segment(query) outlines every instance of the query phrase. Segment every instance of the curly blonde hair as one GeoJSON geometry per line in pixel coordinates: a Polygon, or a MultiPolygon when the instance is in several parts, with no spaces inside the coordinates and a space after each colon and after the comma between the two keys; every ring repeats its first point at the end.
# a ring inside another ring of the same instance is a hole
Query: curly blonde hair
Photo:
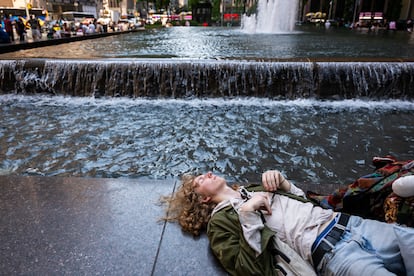
{"type": "Polygon", "coordinates": [[[194,175],[183,175],[181,178],[181,185],[178,190],[169,196],[165,196],[161,198],[161,202],[167,204],[166,215],[162,219],[166,221],[177,221],[183,230],[196,236],[200,235],[200,232],[206,228],[212,212],[216,205],[216,203],[208,202],[202,202],[202,196],[198,194],[194,191],[195,186],[194,179],[198,176],[194,175]]]}

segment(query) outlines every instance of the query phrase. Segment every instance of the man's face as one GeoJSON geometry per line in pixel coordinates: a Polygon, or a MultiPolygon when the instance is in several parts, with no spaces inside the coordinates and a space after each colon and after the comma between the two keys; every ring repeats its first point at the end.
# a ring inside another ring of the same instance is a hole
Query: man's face
{"type": "Polygon", "coordinates": [[[227,186],[226,181],[224,178],[214,175],[212,172],[208,172],[208,173],[197,176],[194,180],[194,191],[199,194],[205,196],[213,196],[217,194],[226,184],[227,186]]]}

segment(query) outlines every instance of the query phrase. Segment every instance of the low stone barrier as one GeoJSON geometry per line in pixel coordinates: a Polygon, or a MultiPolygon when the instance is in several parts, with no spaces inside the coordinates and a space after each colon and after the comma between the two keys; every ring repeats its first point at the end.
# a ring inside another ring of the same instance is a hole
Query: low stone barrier
{"type": "Polygon", "coordinates": [[[0,45],[0,54],[23,50],[41,47],[50,46],[77,41],[100,38],[110,36],[128,33],[141,31],[145,29],[133,29],[135,30],[122,31],[118,31],[102,33],[91,34],[82,36],[77,36],[65,37],[53,39],[45,39],[37,41],[29,42],[23,42],[14,44],[14,43],[0,45]]]}

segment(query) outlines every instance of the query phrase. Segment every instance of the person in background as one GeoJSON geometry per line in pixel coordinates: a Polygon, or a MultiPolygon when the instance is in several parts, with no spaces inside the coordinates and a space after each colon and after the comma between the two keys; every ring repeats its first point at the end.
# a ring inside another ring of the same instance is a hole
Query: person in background
{"type": "Polygon", "coordinates": [[[24,37],[26,32],[26,28],[24,23],[22,17],[19,17],[16,21],[15,25],[17,34],[19,35],[19,39],[21,43],[22,42],[26,39],[24,37]]]}
{"type": "Polygon", "coordinates": [[[413,31],[413,26],[414,24],[412,19],[408,19],[410,20],[407,20],[407,31],[410,33],[414,32],[413,31]]]}
{"type": "Polygon", "coordinates": [[[88,27],[87,25],[88,29],[87,27],[86,32],[88,34],[95,34],[96,30],[96,26],[95,26],[94,22],[90,21],[88,27]]]}
{"type": "Polygon", "coordinates": [[[398,30],[397,29],[396,26],[396,22],[393,20],[389,22],[389,24],[388,29],[394,31],[398,30]]]}
{"type": "Polygon", "coordinates": [[[210,172],[200,175],[183,175],[181,185],[175,193],[162,199],[169,207],[164,218],[167,221],[177,221],[184,231],[197,235],[206,228],[212,250],[228,273],[232,275],[276,275],[275,268],[269,252],[269,236],[274,235],[289,246],[314,268],[319,275],[390,275],[394,273],[398,275],[414,275],[414,229],[349,215],[320,207],[311,203],[292,198],[289,194],[305,197],[304,192],[286,179],[276,169],[262,173],[262,186],[254,191],[242,186],[236,189],[229,187],[225,179],[210,172]]]}
{"type": "Polygon", "coordinates": [[[5,30],[0,23],[0,43],[10,43],[11,41],[9,36],[5,30]]]}
{"type": "Polygon", "coordinates": [[[103,33],[103,29],[102,20],[95,20],[96,24],[96,32],[99,33],[103,33]]]}
{"type": "Polygon", "coordinates": [[[62,36],[65,37],[70,37],[71,35],[71,28],[68,23],[64,22],[63,24],[62,31],[62,36]]]}
{"type": "Polygon", "coordinates": [[[39,20],[34,16],[36,15],[31,15],[31,19],[26,23],[30,26],[32,33],[32,37],[34,41],[42,39],[41,38],[41,34],[40,30],[41,28],[39,20]]]}
{"type": "Polygon", "coordinates": [[[5,30],[12,42],[14,41],[14,37],[13,24],[12,20],[11,20],[9,15],[6,14],[4,18],[4,28],[5,30]]]}
{"type": "Polygon", "coordinates": [[[52,29],[53,33],[53,37],[54,39],[58,39],[62,37],[61,34],[62,30],[60,25],[58,23],[57,21],[56,24],[55,23],[52,29]]]}

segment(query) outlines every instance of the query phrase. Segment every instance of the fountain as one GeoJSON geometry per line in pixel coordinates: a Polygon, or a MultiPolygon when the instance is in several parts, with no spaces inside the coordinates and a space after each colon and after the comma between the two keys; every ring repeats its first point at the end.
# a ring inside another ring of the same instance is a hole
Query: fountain
{"type": "Polygon", "coordinates": [[[413,99],[414,76],[414,63],[391,62],[387,63],[377,62],[354,63],[316,62],[271,62],[207,61],[147,60],[132,60],[127,62],[123,60],[89,61],[80,60],[75,63],[69,60],[53,60],[33,59],[16,61],[0,61],[1,66],[0,73],[3,77],[0,81],[0,91],[20,91],[21,93],[36,94],[40,92],[55,95],[85,97],[180,98],[253,97],[291,100],[308,98],[324,100],[358,98],[381,99],[413,99]]]}
{"type": "Polygon", "coordinates": [[[348,30],[300,29],[300,34],[248,34],[236,28],[219,28],[175,27],[89,41],[82,41],[45,48],[41,51],[35,49],[0,55],[0,115],[2,119],[0,130],[0,174],[95,177],[173,178],[192,170],[212,170],[219,174],[232,176],[235,181],[256,181],[257,172],[276,167],[301,183],[336,183],[353,179],[371,170],[369,161],[373,156],[392,154],[401,159],[411,159],[414,152],[412,116],[413,109],[414,65],[411,59],[414,48],[413,37],[405,33],[380,34],[356,33],[348,30]]]}
{"type": "Polygon", "coordinates": [[[257,13],[249,16],[247,15],[243,15],[242,20],[242,28],[245,32],[250,33],[281,33],[292,32],[294,28],[296,19],[297,17],[298,1],[270,0],[258,0],[257,13]]]}

